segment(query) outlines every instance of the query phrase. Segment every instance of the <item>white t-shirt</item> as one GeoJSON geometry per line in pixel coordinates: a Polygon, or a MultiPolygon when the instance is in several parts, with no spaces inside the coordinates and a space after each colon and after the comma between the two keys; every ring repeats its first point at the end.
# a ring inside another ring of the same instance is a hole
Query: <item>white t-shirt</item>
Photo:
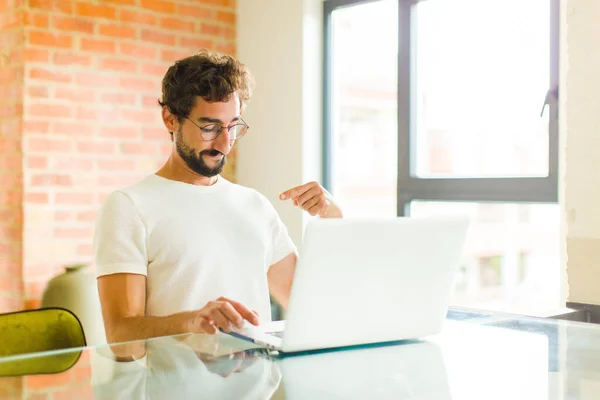
{"type": "Polygon", "coordinates": [[[104,202],[98,216],[94,238],[94,260],[98,276],[119,273],[133,273],[147,276],[146,316],[163,316],[185,311],[200,309],[208,302],[224,296],[237,301],[258,312],[262,323],[270,321],[270,301],[266,274],[270,266],[296,250],[295,246],[272,204],[255,190],[232,183],[221,177],[211,186],[198,186],[151,175],[134,185],[111,193],[104,202]]]}

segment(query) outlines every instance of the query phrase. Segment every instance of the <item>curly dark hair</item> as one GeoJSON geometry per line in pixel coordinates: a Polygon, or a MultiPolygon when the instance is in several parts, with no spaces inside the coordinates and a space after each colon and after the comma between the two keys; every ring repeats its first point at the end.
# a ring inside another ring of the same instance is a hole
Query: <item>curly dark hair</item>
{"type": "MultiPolygon", "coordinates": [[[[162,97],[158,102],[161,107],[167,106],[170,112],[177,117],[179,123],[188,116],[195,103],[196,97],[199,96],[209,102],[217,102],[228,101],[233,93],[237,93],[240,100],[240,106],[243,110],[250,98],[252,89],[254,83],[252,75],[245,65],[229,55],[202,49],[199,53],[177,61],[168,69],[162,81],[162,97]]],[[[170,132],[172,140],[174,134],[170,132]]]]}

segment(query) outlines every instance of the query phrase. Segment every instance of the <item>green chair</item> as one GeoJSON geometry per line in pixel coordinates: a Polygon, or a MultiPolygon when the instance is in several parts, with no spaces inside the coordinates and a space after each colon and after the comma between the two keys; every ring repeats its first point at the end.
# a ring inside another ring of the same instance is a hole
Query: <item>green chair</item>
{"type": "Polygon", "coordinates": [[[65,309],[57,308],[45,308],[0,314],[0,376],[14,376],[57,373],[65,371],[73,366],[78,360],[86,343],[83,327],[77,317],[71,312],[65,309]],[[74,351],[65,351],[53,354],[44,354],[45,351],[72,349],[74,351]]]}

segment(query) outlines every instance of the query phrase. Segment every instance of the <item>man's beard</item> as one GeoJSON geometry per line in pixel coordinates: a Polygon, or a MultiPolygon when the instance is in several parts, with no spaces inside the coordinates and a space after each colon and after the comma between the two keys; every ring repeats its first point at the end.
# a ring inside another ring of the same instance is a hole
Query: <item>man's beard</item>
{"type": "Polygon", "coordinates": [[[224,155],[215,167],[211,168],[203,161],[203,155],[214,156],[222,153],[214,149],[207,149],[202,151],[196,155],[195,151],[183,141],[183,135],[181,126],[177,133],[176,149],[179,155],[185,162],[189,168],[200,175],[207,177],[212,177],[220,174],[223,170],[226,163],[226,156],[224,155]]]}

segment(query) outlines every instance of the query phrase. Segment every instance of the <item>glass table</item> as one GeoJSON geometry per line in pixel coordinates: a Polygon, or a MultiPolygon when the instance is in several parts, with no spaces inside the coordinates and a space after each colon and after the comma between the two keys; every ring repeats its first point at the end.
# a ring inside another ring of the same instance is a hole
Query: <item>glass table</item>
{"type": "Polygon", "coordinates": [[[144,341],[33,354],[0,359],[0,373],[17,375],[0,377],[0,399],[11,399],[263,399],[444,399],[465,400],[496,399],[600,399],[600,326],[585,323],[455,309],[451,309],[441,334],[415,341],[407,341],[396,344],[348,350],[320,351],[305,355],[272,356],[248,343],[227,335],[185,335],[157,338],[144,341]]]}

